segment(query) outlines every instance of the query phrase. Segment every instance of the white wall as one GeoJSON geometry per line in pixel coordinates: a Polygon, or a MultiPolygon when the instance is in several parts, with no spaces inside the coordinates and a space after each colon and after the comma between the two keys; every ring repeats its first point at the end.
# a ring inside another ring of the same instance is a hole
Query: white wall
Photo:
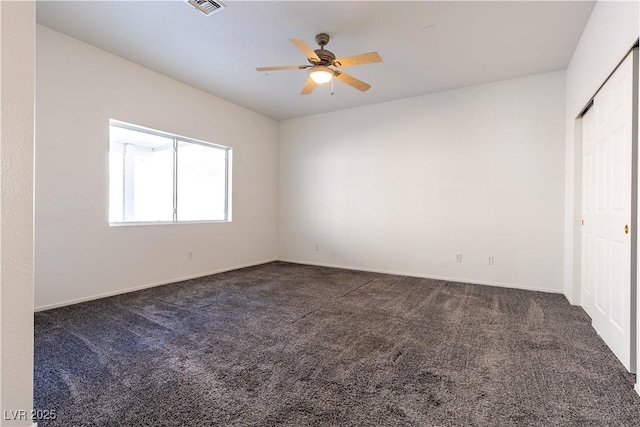
{"type": "Polygon", "coordinates": [[[33,153],[35,26],[35,8],[33,2],[0,2],[0,40],[1,48],[0,101],[1,105],[0,130],[0,340],[0,425],[5,426],[32,425],[28,418],[18,422],[10,418],[22,409],[27,416],[32,408],[33,362],[33,153]]]}
{"type": "Polygon", "coordinates": [[[563,265],[564,135],[565,72],[555,72],[354,109],[284,121],[280,123],[279,174],[279,258],[296,261],[502,285],[558,292],[562,291],[563,265]],[[486,265],[487,254],[495,256],[495,265],[486,265]],[[463,253],[463,263],[454,263],[456,253],[463,253]]]}
{"type": "Polygon", "coordinates": [[[277,257],[276,224],[277,147],[278,127],[275,121],[203,92],[49,29],[37,25],[36,112],[36,158],[35,305],[38,309],[125,291],[130,289],[272,260],[277,257]],[[233,223],[184,224],[108,227],[108,124],[110,118],[233,147],[233,223]],[[192,250],[195,258],[188,261],[187,252],[192,250]]]}
{"type": "Polygon", "coordinates": [[[566,122],[565,203],[565,247],[564,254],[565,260],[564,293],[572,304],[579,304],[580,272],[579,240],[580,228],[580,183],[581,165],[580,134],[576,135],[576,118],[591,98],[639,37],[639,25],[640,20],[639,3],[635,1],[623,2],[605,1],[596,3],[567,69],[567,97],[565,118],[566,122]]]}

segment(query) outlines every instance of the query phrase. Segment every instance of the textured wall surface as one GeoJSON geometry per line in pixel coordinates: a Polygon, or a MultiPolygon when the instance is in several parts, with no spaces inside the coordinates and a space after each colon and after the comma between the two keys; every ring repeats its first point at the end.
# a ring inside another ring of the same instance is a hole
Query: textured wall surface
{"type": "Polygon", "coordinates": [[[35,10],[33,2],[0,2],[0,51],[2,68],[0,79],[0,101],[1,105],[0,134],[0,342],[1,357],[0,362],[0,422],[3,426],[32,425],[27,419],[15,422],[14,418],[28,418],[32,407],[33,353],[33,157],[35,26],[35,10]]]}
{"type": "Polygon", "coordinates": [[[39,308],[76,301],[275,259],[277,255],[276,231],[277,169],[277,122],[42,26],[37,26],[36,181],[36,235],[35,306],[39,308]],[[188,137],[229,146],[233,149],[233,222],[227,223],[150,225],[110,227],[108,221],[108,146],[109,119],[115,119],[188,137]]]}
{"type": "Polygon", "coordinates": [[[565,72],[555,72],[403,100],[281,122],[279,157],[279,253],[281,259],[320,264],[493,284],[558,292],[562,290],[564,112],[565,72]],[[323,133],[310,133],[308,129],[328,129],[323,133]],[[462,262],[454,262],[457,253],[462,253],[462,262]],[[488,255],[494,256],[494,265],[488,265],[488,255]]]}

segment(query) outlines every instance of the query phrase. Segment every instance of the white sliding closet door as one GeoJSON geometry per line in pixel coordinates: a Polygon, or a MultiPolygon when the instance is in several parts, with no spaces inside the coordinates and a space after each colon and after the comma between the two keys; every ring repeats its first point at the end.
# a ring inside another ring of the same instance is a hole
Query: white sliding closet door
{"type": "Polygon", "coordinates": [[[595,96],[593,105],[583,117],[583,200],[581,304],[592,320],[594,328],[628,370],[636,369],[632,366],[631,283],[632,147],[633,57],[630,53],[595,96]]]}

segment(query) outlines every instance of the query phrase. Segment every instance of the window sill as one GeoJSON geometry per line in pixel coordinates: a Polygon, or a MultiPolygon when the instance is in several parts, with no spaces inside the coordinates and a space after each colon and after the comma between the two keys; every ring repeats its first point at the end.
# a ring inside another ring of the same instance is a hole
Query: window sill
{"type": "Polygon", "coordinates": [[[144,222],[110,222],[109,225],[111,227],[127,227],[132,226],[167,225],[174,225],[197,224],[208,224],[227,223],[231,223],[231,220],[199,220],[197,221],[166,221],[144,222]]]}

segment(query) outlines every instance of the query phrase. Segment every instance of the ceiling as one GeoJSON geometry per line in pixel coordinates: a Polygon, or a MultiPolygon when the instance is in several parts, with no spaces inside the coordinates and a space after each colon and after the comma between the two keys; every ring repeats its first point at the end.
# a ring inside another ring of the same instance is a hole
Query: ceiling
{"type": "Polygon", "coordinates": [[[595,2],[577,1],[558,2],[554,1],[445,2],[429,1],[224,1],[227,8],[207,17],[182,0],[173,1],[40,1],[37,5],[37,21],[41,24],[277,120],[355,107],[529,75],[566,69],[595,2]],[[376,51],[384,58],[382,63],[350,67],[342,70],[372,85],[371,90],[362,93],[336,80],[333,96],[330,87],[319,87],[309,96],[298,95],[308,77],[305,70],[281,71],[260,73],[254,70],[259,66],[309,64],[288,38],[302,39],[315,49],[315,34],[326,31],[332,38],[326,47],[340,57],[376,51]]]}

